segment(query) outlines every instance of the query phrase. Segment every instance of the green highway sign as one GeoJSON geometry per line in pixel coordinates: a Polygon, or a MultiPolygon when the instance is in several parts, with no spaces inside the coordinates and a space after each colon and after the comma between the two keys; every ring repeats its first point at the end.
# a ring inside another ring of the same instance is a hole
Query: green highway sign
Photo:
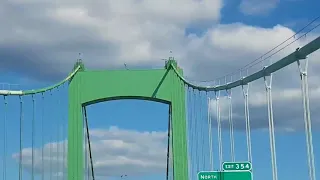
{"type": "Polygon", "coordinates": [[[220,171],[222,172],[216,171],[203,171],[198,173],[198,180],[252,180],[252,175],[251,171],[220,171]]]}
{"type": "Polygon", "coordinates": [[[228,171],[250,171],[252,168],[252,166],[250,162],[224,162],[222,165],[223,170],[228,171]]]}

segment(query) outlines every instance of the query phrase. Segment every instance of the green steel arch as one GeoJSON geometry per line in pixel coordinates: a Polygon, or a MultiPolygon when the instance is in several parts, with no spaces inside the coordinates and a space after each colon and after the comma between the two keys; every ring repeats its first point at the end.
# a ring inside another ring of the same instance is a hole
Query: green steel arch
{"type": "Polygon", "coordinates": [[[69,88],[69,99],[68,156],[68,180],[83,180],[84,167],[83,158],[84,151],[83,148],[83,124],[82,107],[104,101],[119,99],[143,99],[165,103],[170,105],[171,111],[171,127],[173,162],[173,171],[174,179],[179,180],[188,180],[188,159],[187,152],[186,119],[185,92],[184,83],[179,77],[176,71],[182,74],[182,69],[179,68],[174,60],[168,60],[164,69],[150,70],[116,70],[94,71],[89,71],[85,70],[83,64],[75,67],[81,67],[70,81],[69,88]]]}

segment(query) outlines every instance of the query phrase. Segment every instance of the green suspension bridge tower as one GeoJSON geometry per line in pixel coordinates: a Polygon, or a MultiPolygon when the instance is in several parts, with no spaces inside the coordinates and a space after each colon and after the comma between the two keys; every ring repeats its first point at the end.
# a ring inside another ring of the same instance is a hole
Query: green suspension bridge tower
{"type": "Polygon", "coordinates": [[[124,99],[139,99],[160,102],[170,105],[170,133],[173,159],[174,175],[175,179],[180,180],[184,180],[188,179],[188,164],[187,143],[185,93],[184,83],[175,72],[175,70],[182,74],[182,70],[177,65],[176,61],[171,58],[166,62],[164,69],[146,70],[121,70],[99,71],[86,71],[83,64],[80,62],[76,64],[78,71],[71,80],[69,86],[69,103],[68,154],[68,180],[82,180],[84,171],[83,156],[84,152],[83,145],[83,113],[85,113],[85,107],[89,105],[105,101],[124,99]]]}

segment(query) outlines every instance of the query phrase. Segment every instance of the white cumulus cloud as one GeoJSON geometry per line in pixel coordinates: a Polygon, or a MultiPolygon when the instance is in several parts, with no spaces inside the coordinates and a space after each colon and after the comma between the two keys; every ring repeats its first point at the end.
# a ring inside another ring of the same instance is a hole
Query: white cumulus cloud
{"type": "Polygon", "coordinates": [[[250,15],[258,15],[270,13],[272,10],[276,8],[278,3],[279,3],[279,0],[270,0],[266,1],[262,0],[242,0],[239,7],[240,11],[245,14],[250,15]]]}
{"type": "MultiPolygon", "coordinates": [[[[93,155],[93,164],[96,176],[120,176],[124,174],[131,175],[143,175],[150,174],[165,173],[167,152],[167,132],[137,132],[139,131],[120,129],[114,126],[107,129],[91,129],[90,132],[92,153],[93,155]]],[[[34,157],[34,168],[38,174],[42,172],[42,149],[44,152],[44,171],[48,173],[51,165],[52,174],[61,175],[66,166],[63,156],[66,158],[67,150],[63,150],[63,146],[67,148],[67,141],[62,142],[53,142],[45,144],[45,146],[40,148],[34,149],[35,156],[34,157]]],[[[31,170],[32,166],[32,148],[23,148],[22,155],[23,160],[22,164],[26,170],[31,170]]],[[[19,160],[19,153],[13,154],[13,159],[19,160]]]]}

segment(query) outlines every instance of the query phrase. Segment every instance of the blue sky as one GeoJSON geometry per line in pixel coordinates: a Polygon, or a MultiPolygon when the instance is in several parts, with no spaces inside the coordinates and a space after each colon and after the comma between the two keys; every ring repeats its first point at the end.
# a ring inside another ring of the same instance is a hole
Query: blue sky
{"type": "MultiPolygon", "coordinates": [[[[122,43],[134,48],[138,42],[124,42],[123,37],[130,39],[131,32],[122,32],[123,27],[119,25],[119,34],[123,33],[121,37],[107,37],[107,35],[101,35],[100,39],[90,33],[91,28],[101,28],[100,33],[105,27],[93,26],[94,22],[74,25],[75,19],[68,25],[61,22],[52,21],[52,29],[59,27],[59,36],[54,38],[55,33],[49,34],[42,23],[46,22],[50,24],[51,19],[38,19],[32,16],[32,8],[42,7],[41,3],[28,4],[19,2],[0,2],[0,12],[9,19],[0,19],[15,31],[0,31],[0,64],[0,82],[19,85],[11,85],[10,89],[35,89],[53,84],[67,75],[70,71],[79,51],[83,52],[86,66],[93,69],[123,68],[123,62],[128,63],[128,68],[162,66],[163,62],[158,59],[167,57],[171,48],[179,63],[185,70],[185,74],[193,79],[210,79],[228,73],[269,50],[271,46],[291,36],[292,30],[296,31],[316,17],[320,2],[315,1],[289,0],[265,2],[261,0],[223,0],[221,8],[211,7],[204,9],[202,14],[196,10],[187,11],[191,17],[177,13],[166,16],[162,11],[171,7],[155,8],[158,13],[144,14],[155,22],[158,29],[168,22],[168,29],[155,33],[149,28],[144,37],[149,38],[149,30],[156,39],[148,41],[151,48],[147,49],[157,60],[151,60],[147,53],[137,54],[122,43]],[[1,6],[14,9],[28,7],[30,11],[14,15],[6,11],[1,11],[1,6]],[[213,35],[218,33],[222,37],[224,32],[235,41],[226,43],[213,35]],[[10,38],[23,28],[25,37],[10,38]],[[132,60],[120,53],[123,49],[132,55],[132,60]],[[28,17],[32,28],[23,23],[23,17],[28,17]],[[252,39],[241,38],[241,32],[248,33],[252,39]],[[30,40],[33,34],[40,35],[36,42],[30,40]],[[163,39],[169,43],[161,42],[160,33],[166,33],[163,39]],[[120,46],[108,43],[115,40],[120,46]],[[271,45],[262,46],[269,40],[271,45]],[[192,41],[186,37],[196,36],[192,41]],[[219,17],[212,11],[219,11],[219,17]],[[106,61],[104,57],[115,60],[106,61]],[[274,27],[281,24],[279,30],[274,27]],[[88,34],[76,34],[83,31],[88,34]],[[176,29],[183,30],[183,35],[176,29]],[[71,29],[74,33],[68,34],[71,29]],[[278,39],[269,39],[274,36],[278,39]],[[68,39],[66,44],[63,39],[68,39]]],[[[89,128],[93,131],[97,156],[93,155],[94,160],[109,163],[100,167],[100,172],[114,173],[119,180],[119,173],[135,173],[140,171],[125,163],[112,167],[111,161],[121,157],[130,160],[148,160],[152,163],[159,161],[158,165],[153,164],[144,168],[157,173],[137,177],[133,175],[126,179],[164,179],[165,171],[161,165],[166,159],[165,149],[167,143],[165,136],[167,130],[168,106],[160,103],[129,100],[106,102],[88,107],[89,128]],[[155,151],[154,155],[138,155],[125,148],[129,146],[147,151],[155,151]],[[111,143],[122,143],[121,148],[117,147],[98,147],[106,140],[115,140],[111,143]],[[144,140],[151,143],[146,145],[140,140],[144,140]],[[154,131],[154,135],[146,133],[154,131]]],[[[279,179],[304,179],[308,178],[305,141],[303,129],[301,98],[282,95],[290,92],[285,90],[299,90],[299,79],[296,70],[289,69],[275,81],[275,94],[279,93],[282,98],[275,95],[281,103],[275,100],[275,115],[276,127],[280,129],[276,134],[276,142],[278,158],[278,171],[279,179]],[[296,76],[296,81],[289,80],[296,76]]],[[[254,89],[251,97],[252,104],[250,109],[253,129],[252,134],[253,168],[255,179],[272,179],[271,172],[268,133],[266,129],[266,105],[254,102],[259,100],[259,92],[264,95],[263,85],[259,84],[260,89],[254,89]]],[[[57,135],[58,127],[66,129],[67,107],[67,87],[63,86],[59,92],[46,93],[45,98],[46,102],[42,104],[40,95],[36,95],[36,139],[35,146],[39,152],[43,146],[39,132],[42,106],[45,108],[46,132],[54,137],[45,136],[45,143],[61,141],[65,140],[66,131],[57,135]],[[63,119],[61,124],[57,124],[57,119],[63,119]],[[61,99],[61,106],[57,105],[61,99]]],[[[18,177],[18,164],[12,156],[19,151],[19,101],[17,97],[9,97],[7,131],[8,144],[7,155],[7,179],[14,179],[18,177]]],[[[241,91],[238,87],[235,91],[234,119],[237,123],[235,138],[236,157],[238,161],[246,161],[246,151],[243,113],[243,105],[241,97],[241,91]]],[[[316,157],[316,168],[319,160],[320,143],[315,140],[320,138],[317,105],[317,93],[319,75],[317,71],[318,64],[312,59],[310,85],[311,92],[312,117],[315,121],[314,140],[314,150],[316,157]]],[[[31,97],[25,97],[24,116],[25,120],[23,142],[24,148],[31,147],[31,132],[32,104],[31,97]]],[[[227,128],[223,133],[224,160],[229,161],[229,134],[227,128]]],[[[216,130],[214,129],[214,160],[216,168],[218,162],[216,130]]],[[[132,19],[128,18],[129,25],[144,19],[140,14],[132,19]]],[[[25,163],[24,179],[30,179],[30,174],[27,169],[30,165],[30,161],[25,163]]],[[[0,147],[3,147],[3,130],[0,129],[0,147]]],[[[208,170],[208,154],[206,160],[201,170],[208,170]]],[[[0,102],[0,115],[4,114],[2,96],[0,102]]],[[[207,120],[206,113],[201,120],[204,129],[207,120]]],[[[199,106],[203,113],[207,111],[207,106],[199,106]]],[[[311,37],[320,35],[317,28],[311,37]]],[[[8,85],[0,85],[0,89],[8,89],[8,85]]],[[[26,151],[25,158],[30,160],[30,155],[26,151]]],[[[203,156],[197,150],[193,155],[203,156]]],[[[1,149],[0,159],[3,163],[3,154],[1,149]]],[[[0,174],[4,167],[0,162],[0,174]]],[[[279,56],[288,55],[289,50],[279,56]]],[[[213,111],[212,120],[215,121],[215,115],[213,111]]],[[[136,30],[133,24],[132,33],[136,30]]],[[[139,52],[147,51],[142,48],[139,52]]],[[[58,156],[62,158],[62,151],[58,156]]],[[[52,8],[51,4],[46,7],[52,8]]]]}

